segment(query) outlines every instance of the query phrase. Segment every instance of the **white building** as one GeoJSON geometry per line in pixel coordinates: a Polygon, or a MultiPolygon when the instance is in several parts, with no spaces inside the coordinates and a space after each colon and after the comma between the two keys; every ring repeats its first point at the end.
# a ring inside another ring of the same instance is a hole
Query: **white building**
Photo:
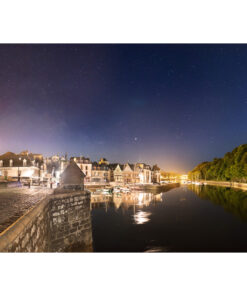
{"type": "Polygon", "coordinates": [[[72,159],[77,163],[78,167],[82,170],[85,175],[85,182],[91,182],[92,172],[92,163],[89,158],[86,158],[81,156],[79,157],[71,157],[71,159],[72,159]]]}
{"type": "Polygon", "coordinates": [[[40,181],[40,169],[43,162],[42,155],[40,154],[36,154],[28,153],[28,151],[24,151],[19,154],[11,153],[13,152],[8,152],[0,156],[0,180],[13,181],[18,181],[16,180],[22,181],[29,180],[36,181],[34,180],[40,181]]]}

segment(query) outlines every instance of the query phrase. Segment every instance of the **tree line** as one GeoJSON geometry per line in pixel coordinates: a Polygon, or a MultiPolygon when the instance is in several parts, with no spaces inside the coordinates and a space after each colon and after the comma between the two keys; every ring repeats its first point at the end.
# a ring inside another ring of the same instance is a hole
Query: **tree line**
{"type": "Polygon", "coordinates": [[[233,190],[229,188],[217,186],[195,186],[191,185],[190,189],[196,193],[201,199],[208,200],[212,201],[215,204],[223,206],[225,210],[234,214],[240,218],[245,221],[247,221],[247,191],[237,190],[233,190]]]}
{"type": "Polygon", "coordinates": [[[214,160],[210,162],[205,162],[201,163],[195,167],[192,171],[190,171],[188,175],[191,180],[201,180],[199,179],[208,180],[228,181],[241,182],[247,182],[247,144],[244,144],[237,147],[231,152],[227,152],[223,158],[214,158],[214,160]]]}

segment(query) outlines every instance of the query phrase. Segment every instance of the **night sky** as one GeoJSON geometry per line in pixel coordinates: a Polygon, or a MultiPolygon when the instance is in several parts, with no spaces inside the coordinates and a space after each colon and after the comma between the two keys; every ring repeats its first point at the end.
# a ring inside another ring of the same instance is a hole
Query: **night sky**
{"type": "Polygon", "coordinates": [[[151,164],[158,163],[161,168],[174,171],[185,172],[200,162],[223,156],[227,152],[239,145],[247,142],[247,45],[106,45],[0,45],[0,154],[8,151],[17,152],[27,149],[34,153],[42,153],[46,156],[68,152],[69,156],[86,156],[95,161],[104,156],[111,162],[145,162],[151,164]]]}

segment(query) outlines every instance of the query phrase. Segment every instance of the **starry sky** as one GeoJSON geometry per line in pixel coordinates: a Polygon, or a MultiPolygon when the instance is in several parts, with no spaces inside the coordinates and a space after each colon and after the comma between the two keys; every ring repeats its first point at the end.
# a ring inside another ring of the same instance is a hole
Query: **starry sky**
{"type": "Polygon", "coordinates": [[[180,172],[187,172],[200,162],[211,160],[215,157],[220,157],[237,146],[247,142],[247,45],[219,45],[143,44],[75,44],[65,45],[59,44],[13,45],[1,44],[0,49],[0,154],[7,151],[18,152],[27,149],[34,153],[42,153],[46,156],[68,152],[69,156],[85,156],[95,160],[105,156],[110,162],[145,162],[151,164],[158,163],[162,169],[180,172]]]}

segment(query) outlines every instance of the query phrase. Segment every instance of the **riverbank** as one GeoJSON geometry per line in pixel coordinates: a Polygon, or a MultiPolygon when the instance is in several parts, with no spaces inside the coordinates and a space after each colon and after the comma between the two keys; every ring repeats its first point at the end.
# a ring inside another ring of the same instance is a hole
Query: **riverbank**
{"type": "MultiPolygon", "coordinates": [[[[158,185],[150,184],[140,184],[136,185],[132,184],[129,184],[131,189],[133,187],[134,190],[143,191],[147,192],[158,193],[166,191],[176,187],[180,187],[180,183],[171,183],[169,184],[158,185]]],[[[111,188],[115,187],[108,184],[104,184],[106,185],[85,185],[85,187],[87,190],[94,191],[98,189],[103,189],[107,187],[113,187],[111,188]]]]}
{"type": "Polygon", "coordinates": [[[169,190],[180,186],[180,183],[171,183],[167,184],[159,185],[148,184],[135,186],[135,190],[143,191],[147,192],[156,193],[165,192],[169,190]]]}
{"type": "Polygon", "coordinates": [[[203,182],[207,183],[207,185],[219,186],[226,187],[236,188],[238,189],[247,190],[247,183],[230,182],[224,181],[220,181],[206,180],[202,180],[199,182],[203,182]]]}

